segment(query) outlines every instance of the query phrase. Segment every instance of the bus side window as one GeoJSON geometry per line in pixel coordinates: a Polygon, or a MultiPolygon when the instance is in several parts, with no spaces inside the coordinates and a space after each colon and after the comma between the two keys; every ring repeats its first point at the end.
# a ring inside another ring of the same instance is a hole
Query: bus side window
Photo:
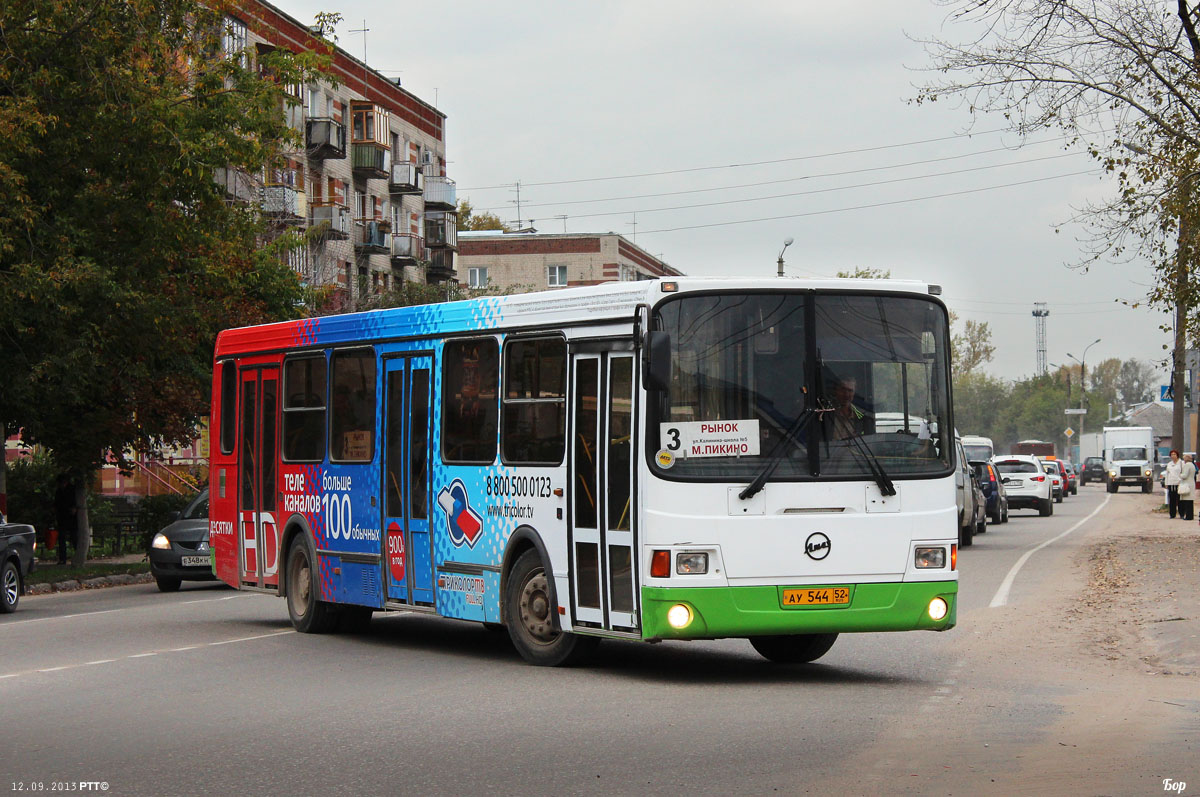
{"type": "Polygon", "coordinates": [[[556,338],[514,340],[505,345],[505,389],[503,394],[502,449],[505,463],[517,464],[560,464],[565,448],[565,421],[566,345],[564,339],[556,338]]]}
{"type": "Polygon", "coordinates": [[[373,434],[375,427],[375,390],[376,358],[373,350],[354,350],[334,353],[332,357],[332,401],[330,422],[331,460],[345,462],[370,462],[373,458],[373,434]]]}
{"type": "Polygon", "coordinates": [[[236,404],[236,369],[233,360],[227,360],[222,363],[221,373],[220,439],[220,446],[222,454],[233,454],[237,427],[236,404]]]}
{"type": "Polygon", "coordinates": [[[491,338],[448,342],[444,348],[442,384],[443,401],[442,436],[443,443],[442,456],[444,463],[491,464],[495,461],[497,448],[498,382],[499,351],[497,341],[491,338]]]}
{"type": "Polygon", "coordinates": [[[326,362],[323,356],[288,359],[284,364],[283,411],[283,459],[290,462],[319,462],[325,458],[326,362]]]}

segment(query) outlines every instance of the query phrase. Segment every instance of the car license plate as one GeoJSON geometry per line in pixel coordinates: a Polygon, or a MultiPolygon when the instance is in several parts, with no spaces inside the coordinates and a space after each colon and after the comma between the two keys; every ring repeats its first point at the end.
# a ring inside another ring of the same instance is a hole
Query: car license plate
{"type": "Polygon", "coordinates": [[[1018,486],[1022,484],[1022,479],[1006,478],[1002,482],[1007,486],[1018,486]]]}
{"type": "Polygon", "coordinates": [[[782,602],[784,606],[835,605],[842,605],[850,603],[850,590],[846,587],[822,587],[819,588],[784,589],[782,602]]]}
{"type": "Polygon", "coordinates": [[[209,566],[211,562],[210,556],[205,555],[203,556],[185,556],[181,557],[181,564],[186,567],[195,566],[209,566]]]}

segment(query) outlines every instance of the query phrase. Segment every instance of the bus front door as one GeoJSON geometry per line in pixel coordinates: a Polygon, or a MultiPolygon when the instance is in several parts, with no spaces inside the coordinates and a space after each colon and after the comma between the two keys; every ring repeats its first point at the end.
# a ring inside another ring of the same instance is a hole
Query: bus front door
{"type": "Polygon", "coordinates": [[[383,575],[387,600],[406,604],[433,605],[433,558],[429,514],[430,391],[432,359],[429,354],[389,357],[385,362],[384,441],[383,473],[385,499],[383,509],[384,546],[383,575]]]}
{"type": "Polygon", "coordinates": [[[617,631],[636,632],[639,626],[636,566],[636,496],[634,490],[634,407],[636,368],[632,346],[627,350],[579,351],[572,356],[572,391],[570,465],[571,470],[569,548],[571,564],[571,607],[575,624],[617,631]]]}
{"type": "Polygon", "coordinates": [[[239,470],[239,564],[241,585],[253,587],[274,587],[278,586],[279,554],[279,538],[276,520],[278,441],[278,366],[249,366],[241,371],[239,470]]]}

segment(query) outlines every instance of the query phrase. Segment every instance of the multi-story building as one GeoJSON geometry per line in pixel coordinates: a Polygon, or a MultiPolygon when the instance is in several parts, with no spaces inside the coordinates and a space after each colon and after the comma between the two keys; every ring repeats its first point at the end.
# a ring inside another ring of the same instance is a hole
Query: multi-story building
{"type": "Polygon", "coordinates": [[[531,290],[581,286],[613,281],[628,281],[683,275],[679,271],[617,233],[573,233],[569,234],[511,233],[496,231],[464,231],[459,233],[458,280],[466,287],[520,287],[531,290]]]}
{"type": "MultiPolygon", "coordinates": [[[[302,137],[302,148],[284,154],[280,166],[263,175],[218,172],[218,179],[232,198],[260,202],[276,234],[289,228],[309,229],[308,244],[289,255],[292,267],[309,285],[333,285],[345,299],[356,301],[389,288],[401,280],[437,282],[455,278],[456,218],[455,183],[446,176],[445,115],[342,49],[334,47],[330,69],[337,85],[326,81],[291,88],[299,104],[286,110],[289,125],[302,137]]],[[[240,0],[237,12],[226,19],[225,51],[229,56],[250,58],[279,46],[298,51],[324,48],[307,26],[262,0],[240,0]]]]}

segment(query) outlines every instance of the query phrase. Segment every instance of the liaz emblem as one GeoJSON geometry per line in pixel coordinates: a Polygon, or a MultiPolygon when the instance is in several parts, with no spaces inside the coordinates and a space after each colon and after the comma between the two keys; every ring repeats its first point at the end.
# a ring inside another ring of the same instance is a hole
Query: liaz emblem
{"type": "Polygon", "coordinates": [[[482,517],[471,508],[465,486],[460,479],[455,479],[449,486],[445,487],[439,492],[437,500],[446,517],[447,529],[452,543],[458,547],[465,545],[472,548],[481,536],[482,526],[482,517]]]}

